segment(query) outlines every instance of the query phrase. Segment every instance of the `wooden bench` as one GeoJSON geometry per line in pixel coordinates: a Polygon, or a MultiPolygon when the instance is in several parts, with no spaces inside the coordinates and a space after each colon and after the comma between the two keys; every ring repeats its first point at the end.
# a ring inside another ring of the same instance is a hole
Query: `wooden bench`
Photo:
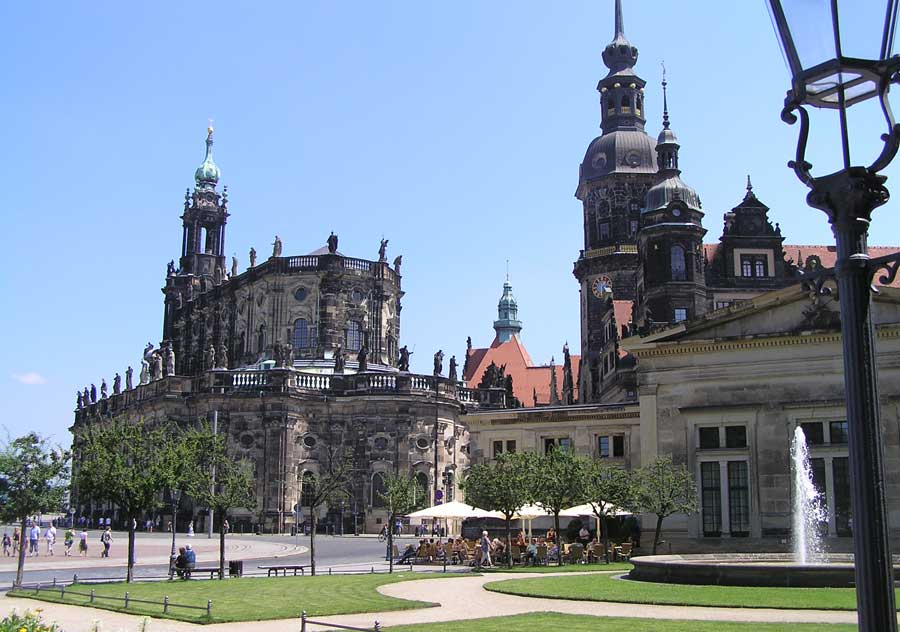
{"type": "Polygon", "coordinates": [[[267,571],[267,576],[271,577],[273,573],[277,578],[279,572],[283,572],[283,576],[287,577],[287,571],[292,570],[295,577],[299,569],[301,577],[305,575],[305,565],[271,565],[269,566],[258,566],[258,568],[267,571]]]}
{"type": "Polygon", "coordinates": [[[218,575],[219,571],[219,566],[213,567],[195,567],[191,569],[186,569],[185,574],[185,578],[188,579],[193,575],[199,573],[210,573],[210,579],[214,579],[218,575]]]}

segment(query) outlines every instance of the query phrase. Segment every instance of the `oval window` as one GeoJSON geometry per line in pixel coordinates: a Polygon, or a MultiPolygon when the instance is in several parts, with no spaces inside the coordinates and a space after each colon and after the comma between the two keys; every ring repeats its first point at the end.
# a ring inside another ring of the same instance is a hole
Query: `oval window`
{"type": "Polygon", "coordinates": [[[416,442],[416,446],[423,451],[429,447],[431,442],[428,438],[424,437],[419,437],[416,442]]]}
{"type": "Polygon", "coordinates": [[[358,303],[362,301],[364,297],[364,296],[363,292],[358,289],[354,289],[351,294],[351,297],[353,301],[358,303]]]}
{"type": "Polygon", "coordinates": [[[315,437],[311,435],[306,435],[303,439],[303,445],[308,448],[314,448],[318,442],[315,437]]]}
{"type": "Polygon", "coordinates": [[[243,448],[248,449],[254,446],[255,441],[253,435],[249,433],[244,433],[240,438],[240,442],[243,448]]]}
{"type": "Polygon", "coordinates": [[[295,291],[294,296],[297,301],[303,301],[308,295],[308,290],[304,287],[300,287],[295,291]]]}
{"type": "Polygon", "coordinates": [[[388,444],[388,440],[384,437],[377,437],[374,441],[374,448],[377,450],[383,450],[387,449],[388,444]]]}

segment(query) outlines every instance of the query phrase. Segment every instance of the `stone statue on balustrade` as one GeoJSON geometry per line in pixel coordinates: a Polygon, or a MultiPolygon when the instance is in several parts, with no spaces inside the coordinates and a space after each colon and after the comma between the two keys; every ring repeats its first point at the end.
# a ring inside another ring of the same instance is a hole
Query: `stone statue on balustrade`
{"type": "Polygon", "coordinates": [[[442,350],[438,350],[434,355],[434,375],[439,377],[442,373],[443,364],[442,366],[444,355],[442,350]]]}
{"type": "Polygon", "coordinates": [[[128,366],[126,370],[125,375],[126,384],[125,386],[126,390],[132,390],[133,386],[132,380],[133,376],[133,370],[131,366],[128,366]]]}
{"type": "Polygon", "coordinates": [[[275,235],[274,241],[272,245],[273,245],[273,252],[272,257],[280,257],[282,253],[282,242],[278,235],[275,235]]]}
{"type": "Polygon", "coordinates": [[[329,254],[334,254],[337,252],[338,244],[338,236],[331,232],[330,236],[327,239],[326,244],[327,242],[327,247],[329,254]]]}
{"type": "Polygon", "coordinates": [[[143,358],[149,362],[151,361],[151,357],[154,350],[154,346],[152,342],[148,342],[143,352],[143,358]]]}
{"type": "Polygon", "coordinates": [[[287,342],[282,345],[282,354],[283,366],[286,368],[292,368],[294,359],[293,350],[293,346],[287,342]]]}
{"type": "Polygon", "coordinates": [[[378,252],[379,257],[378,262],[386,262],[386,249],[389,242],[390,241],[382,238],[380,241],[380,246],[378,252]]]}
{"type": "Polygon", "coordinates": [[[149,362],[145,359],[141,359],[141,369],[139,377],[139,384],[142,385],[148,384],[150,380],[149,369],[149,362]]]}
{"type": "Polygon", "coordinates": [[[222,266],[216,264],[214,271],[213,281],[215,286],[221,285],[224,281],[224,270],[222,266]]]}
{"type": "Polygon", "coordinates": [[[121,377],[117,372],[114,377],[113,384],[113,395],[117,395],[121,394],[121,377]]]}
{"type": "Polygon", "coordinates": [[[158,352],[154,352],[153,357],[153,380],[159,380],[163,378],[163,362],[162,355],[158,352]]]}
{"type": "Polygon", "coordinates": [[[175,356],[173,347],[171,341],[166,344],[163,350],[163,355],[165,363],[165,375],[175,375],[175,356]]]}
{"type": "Polygon", "coordinates": [[[255,248],[251,247],[249,253],[250,266],[248,267],[252,268],[256,266],[257,254],[255,248]]]}
{"type": "Polygon", "coordinates": [[[89,405],[90,403],[90,398],[89,391],[88,387],[85,387],[83,393],[82,402],[85,407],[89,405]]]}
{"type": "Polygon", "coordinates": [[[215,368],[215,348],[211,343],[206,350],[204,354],[204,369],[209,370],[215,368]]]}
{"type": "Polygon", "coordinates": [[[344,358],[343,349],[339,343],[334,350],[334,374],[343,374],[344,370],[344,365],[345,361],[344,358]]]}
{"type": "Polygon", "coordinates": [[[96,403],[97,401],[97,391],[96,387],[92,382],[90,389],[90,399],[91,403],[96,403]]]}
{"type": "Polygon", "coordinates": [[[77,409],[81,409],[83,406],[83,398],[81,390],[77,391],[77,404],[76,402],[77,409]]]}
{"type": "Polygon", "coordinates": [[[231,273],[231,277],[234,277],[238,275],[238,260],[236,256],[233,256],[232,259],[231,273]]]}
{"type": "Polygon", "coordinates": [[[219,345],[218,350],[216,356],[216,364],[217,368],[227,369],[229,364],[226,344],[222,341],[219,345]]]}
{"type": "Polygon", "coordinates": [[[408,349],[406,345],[405,345],[399,349],[398,369],[403,372],[408,372],[411,352],[408,349]]]}
{"type": "Polygon", "coordinates": [[[402,255],[398,255],[393,261],[394,269],[397,275],[400,275],[401,273],[402,255]]]}
{"type": "Polygon", "coordinates": [[[360,349],[357,355],[357,360],[359,364],[358,372],[362,373],[367,371],[367,365],[368,351],[367,347],[364,343],[360,349]]]}
{"type": "Polygon", "coordinates": [[[167,265],[167,277],[174,276],[175,274],[175,268],[174,261],[170,260],[167,265]]]}
{"type": "Polygon", "coordinates": [[[101,379],[100,396],[101,399],[108,399],[108,387],[104,377],[101,379]]]}
{"type": "Polygon", "coordinates": [[[458,381],[457,366],[457,362],[454,354],[450,359],[449,364],[449,380],[453,382],[458,381]]]}

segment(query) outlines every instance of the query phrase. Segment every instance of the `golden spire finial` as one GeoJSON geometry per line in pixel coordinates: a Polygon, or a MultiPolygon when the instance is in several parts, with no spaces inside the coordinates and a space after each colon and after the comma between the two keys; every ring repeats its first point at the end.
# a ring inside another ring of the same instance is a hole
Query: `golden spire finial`
{"type": "Polygon", "coordinates": [[[213,123],[213,119],[209,118],[211,119],[208,119],[208,135],[210,136],[213,134],[214,130],[213,123]]]}

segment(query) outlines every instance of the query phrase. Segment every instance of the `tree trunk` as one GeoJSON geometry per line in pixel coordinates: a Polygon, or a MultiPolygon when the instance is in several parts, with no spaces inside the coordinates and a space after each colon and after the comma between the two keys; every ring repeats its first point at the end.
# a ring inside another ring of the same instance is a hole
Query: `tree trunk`
{"type": "Polygon", "coordinates": [[[557,565],[562,567],[563,563],[563,552],[562,539],[560,530],[559,525],[559,515],[558,511],[554,511],[554,526],[556,533],[556,542],[558,554],[557,555],[557,565]]]}
{"type": "Polygon", "coordinates": [[[661,527],[663,522],[664,517],[659,515],[658,514],[654,537],[652,552],[653,556],[657,554],[657,548],[659,541],[661,531],[661,527]]]}
{"type": "Polygon", "coordinates": [[[133,578],[133,571],[135,560],[134,550],[135,542],[135,531],[134,526],[135,522],[132,516],[127,516],[128,524],[128,542],[127,565],[126,583],[132,582],[133,578]]]}
{"type": "Polygon", "coordinates": [[[24,572],[25,550],[27,540],[26,527],[27,517],[21,517],[21,523],[19,543],[19,551],[17,565],[17,571],[15,583],[15,586],[21,586],[23,579],[24,572]]]}
{"type": "Polygon", "coordinates": [[[608,531],[607,516],[605,515],[600,516],[601,526],[603,533],[602,535],[604,547],[604,552],[605,562],[608,564],[610,561],[609,542],[608,531]]]}
{"type": "Polygon", "coordinates": [[[224,567],[225,569],[225,537],[226,539],[225,527],[224,510],[221,516],[220,526],[219,559],[219,579],[221,580],[225,578],[224,567]]]}
{"type": "Polygon", "coordinates": [[[315,546],[316,524],[315,507],[310,507],[310,519],[311,523],[310,540],[310,556],[311,576],[316,576],[315,546]]]}
{"type": "Polygon", "coordinates": [[[387,557],[389,561],[389,573],[392,573],[393,569],[393,530],[392,525],[394,524],[395,516],[392,512],[389,518],[388,526],[387,531],[387,557]]]}
{"type": "Polygon", "coordinates": [[[511,527],[510,529],[511,518],[508,516],[505,517],[506,541],[506,549],[508,561],[508,568],[512,569],[513,565],[511,551],[511,533],[510,535],[511,527]]]}

